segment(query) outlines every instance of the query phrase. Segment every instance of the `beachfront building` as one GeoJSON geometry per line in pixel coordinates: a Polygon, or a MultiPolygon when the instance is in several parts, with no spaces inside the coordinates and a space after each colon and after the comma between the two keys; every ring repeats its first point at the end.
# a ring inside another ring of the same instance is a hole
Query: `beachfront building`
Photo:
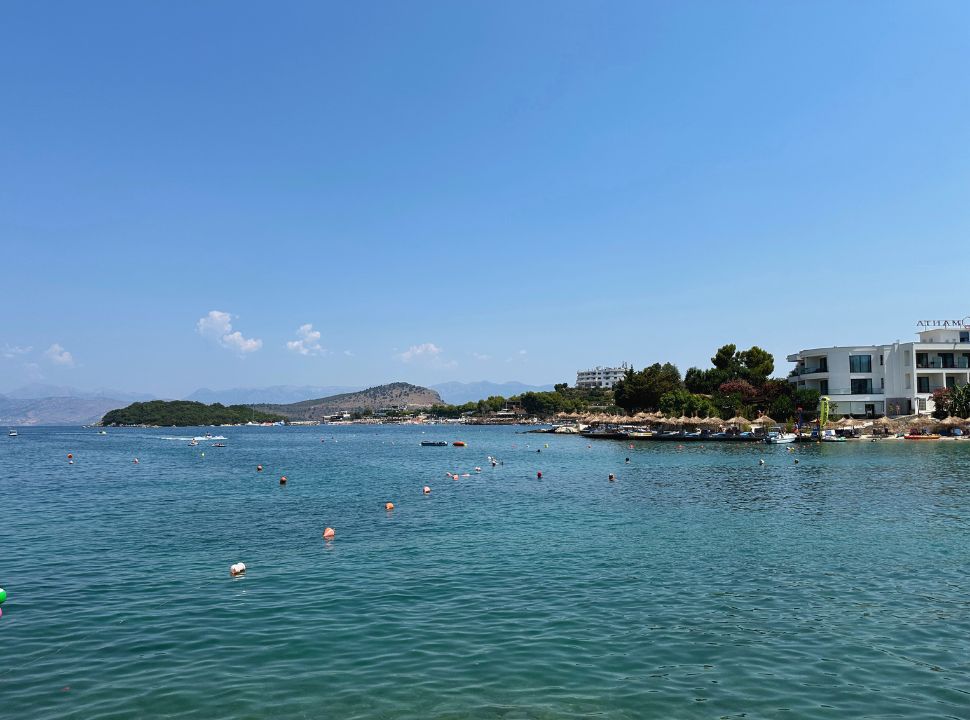
{"type": "Polygon", "coordinates": [[[828,396],[835,407],[832,415],[865,417],[891,416],[933,412],[932,393],[939,388],[962,386],[970,383],[970,316],[962,321],[920,321],[919,341],[876,345],[806,349],[788,356],[788,360],[797,364],[788,380],[799,388],[817,390],[823,396],[828,396]],[[923,323],[940,323],[932,327],[923,323]]]}
{"type": "Polygon", "coordinates": [[[596,367],[592,369],[577,371],[576,388],[612,388],[619,380],[623,379],[629,366],[626,362],[619,367],[596,367]]]}

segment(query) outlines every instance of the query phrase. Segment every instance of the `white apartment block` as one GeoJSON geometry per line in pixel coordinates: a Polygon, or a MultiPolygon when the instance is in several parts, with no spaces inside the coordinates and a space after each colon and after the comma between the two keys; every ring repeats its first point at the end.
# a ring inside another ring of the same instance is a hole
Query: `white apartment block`
{"type": "Polygon", "coordinates": [[[620,380],[624,378],[626,372],[630,366],[625,363],[619,367],[596,367],[592,369],[577,371],[576,388],[611,388],[620,380]]]}
{"type": "Polygon", "coordinates": [[[814,389],[836,406],[833,415],[850,415],[861,417],[891,416],[934,411],[932,393],[939,388],[962,386],[970,383],[970,315],[960,321],[919,321],[919,341],[904,343],[807,349],[788,356],[788,361],[797,364],[789,380],[799,389],[814,389]]]}

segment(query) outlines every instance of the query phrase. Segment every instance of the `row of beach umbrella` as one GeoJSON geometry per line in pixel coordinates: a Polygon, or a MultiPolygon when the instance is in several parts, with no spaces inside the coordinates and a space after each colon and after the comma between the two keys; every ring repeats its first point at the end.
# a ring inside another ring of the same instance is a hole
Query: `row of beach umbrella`
{"type": "MultiPolygon", "coordinates": [[[[737,415],[726,421],[719,418],[677,417],[667,417],[659,412],[652,413],[640,412],[635,415],[621,416],[603,413],[588,415],[577,413],[561,413],[557,416],[562,419],[576,419],[592,424],[615,424],[619,425],[640,424],[662,425],[673,427],[721,427],[766,426],[781,425],[778,421],[766,415],[753,420],[737,415]]],[[[911,427],[962,427],[970,424],[970,420],[951,416],[943,420],[939,420],[928,415],[914,415],[895,418],[881,417],[875,420],[864,420],[845,417],[837,421],[829,421],[825,426],[847,429],[872,426],[876,428],[896,430],[911,427]]]]}

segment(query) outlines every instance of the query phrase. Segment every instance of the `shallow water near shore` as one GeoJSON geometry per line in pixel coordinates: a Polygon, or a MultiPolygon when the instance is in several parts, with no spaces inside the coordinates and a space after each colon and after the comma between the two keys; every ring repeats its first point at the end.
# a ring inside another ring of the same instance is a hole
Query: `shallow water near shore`
{"type": "Polygon", "coordinates": [[[0,443],[0,585],[10,593],[0,618],[0,710],[9,718],[660,718],[968,718],[970,706],[970,441],[942,443],[869,442],[786,446],[612,442],[516,433],[516,428],[324,426],[307,428],[217,428],[227,447],[187,446],[200,429],[108,429],[27,428],[0,443]],[[426,440],[466,440],[467,448],[418,446],[426,440]],[[250,568],[242,578],[229,578],[229,565],[241,560],[250,568]],[[331,543],[320,536],[327,525],[337,532],[331,543]],[[445,472],[470,473],[455,482],[445,472]]]}

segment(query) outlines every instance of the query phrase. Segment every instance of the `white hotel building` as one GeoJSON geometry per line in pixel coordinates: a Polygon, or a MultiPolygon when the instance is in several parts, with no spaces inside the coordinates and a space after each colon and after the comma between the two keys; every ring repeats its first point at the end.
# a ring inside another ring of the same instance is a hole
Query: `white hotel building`
{"type": "Polygon", "coordinates": [[[625,363],[619,367],[598,367],[588,370],[582,370],[577,372],[576,388],[611,388],[620,380],[624,378],[629,365],[625,363]]]}
{"type": "Polygon", "coordinates": [[[958,321],[920,321],[919,341],[876,345],[806,349],[788,356],[788,360],[797,364],[789,380],[799,388],[817,390],[835,405],[833,415],[850,415],[862,417],[877,417],[887,414],[891,416],[933,411],[932,392],[939,388],[961,386],[970,383],[970,316],[958,321]]]}

